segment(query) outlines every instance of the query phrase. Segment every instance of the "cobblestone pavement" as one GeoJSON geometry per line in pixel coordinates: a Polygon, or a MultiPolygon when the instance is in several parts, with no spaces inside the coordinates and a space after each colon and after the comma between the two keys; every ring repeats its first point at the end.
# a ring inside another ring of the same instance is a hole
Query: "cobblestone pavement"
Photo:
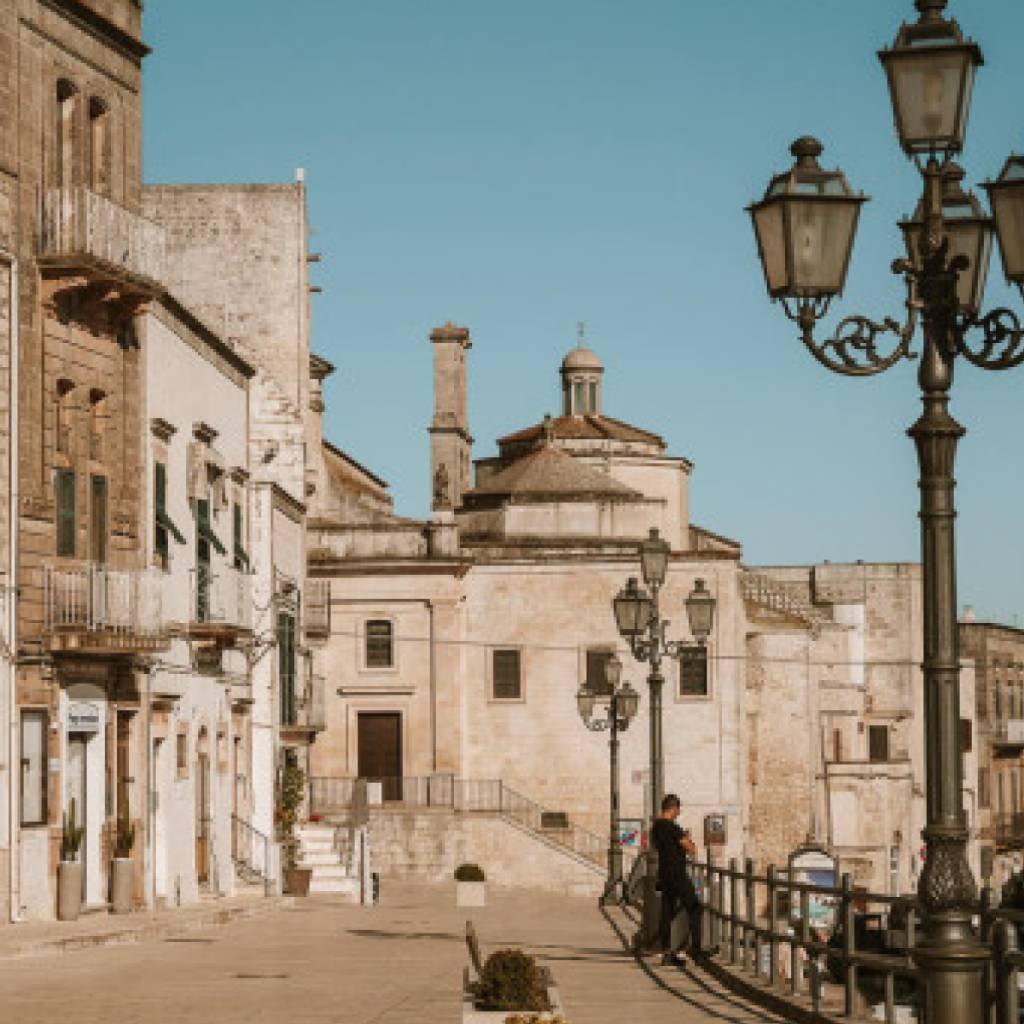
{"type": "Polygon", "coordinates": [[[465,957],[464,932],[466,917],[472,916],[484,953],[509,944],[529,949],[553,970],[571,1024],[610,1024],[638,1018],[649,1024],[767,1024],[780,1019],[750,1007],[694,972],[660,968],[644,970],[623,951],[619,938],[593,901],[491,889],[488,907],[470,911],[455,908],[454,886],[430,887],[383,880],[381,905],[373,908],[352,907],[324,898],[312,898],[228,923],[136,943],[0,961],[0,1021],[47,1024],[70,1018],[78,1024],[157,1024],[186,1021],[192,1024],[336,1024],[450,1024],[460,1018],[460,986],[465,957]]]}

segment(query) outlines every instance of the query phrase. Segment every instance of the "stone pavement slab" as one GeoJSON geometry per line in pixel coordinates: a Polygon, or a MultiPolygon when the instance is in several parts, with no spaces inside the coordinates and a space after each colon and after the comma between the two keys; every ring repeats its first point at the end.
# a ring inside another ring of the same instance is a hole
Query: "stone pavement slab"
{"type": "Polygon", "coordinates": [[[367,909],[316,896],[203,931],[109,948],[86,949],[57,956],[0,961],[0,1021],[47,1024],[69,1017],[79,1024],[157,1024],[186,1021],[195,1024],[454,1024],[460,1019],[460,985],[467,956],[464,941],[466,914],[471,914],[485,954],[505,946],[525,947],[553,970],[571,1024],[618,1024],[625,1019],[643,1019],[646,1024],[774,1024],[781,1019],[755,1009],[704,978],[700,971],[641,967],[624,950],[619,938],[594,901],[489,887],[487,908],[469,911],[456,908],[454,885],[428,886],[383,880],[381,905],[367,909]]]}

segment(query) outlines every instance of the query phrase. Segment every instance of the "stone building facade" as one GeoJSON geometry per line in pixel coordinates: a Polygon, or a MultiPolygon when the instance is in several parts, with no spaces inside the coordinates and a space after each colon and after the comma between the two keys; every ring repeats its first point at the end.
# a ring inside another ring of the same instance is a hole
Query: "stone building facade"
{"type": "Polygon", "coordinates": [[[977,784],[975,795],[976,825],[981,845],[980,878],[998,891],[1010,875],[1024,868],[1024,630],[1006,625],[976,621],[972,611],[968,610],[960,624],[960,645],[963,658],[973,661],[976,675],[976,727],[973,736],[964,731],[963,744],[971,747],[978,761],[977,784]]]}
{"type": "Polygon", "coordinates": [[[0,871],[4,921],[54,917],[63,819],[73,808],[83,826],[84,899],[87,906],[105,906],[114,838],[120,823],[134,827],[135,905],[176,904],[235,889],[239,864],[276,882],[275,808],[279,767],[288,758],[304,764],[318,728],[318,695],[303,642],[307,465],[305,438],[317,383],[310,336],[306,201],[304,184],[188,188],[144,187],[141,178],[142,3],[138,0],[0,0],[0,321],[0,416],[7,418],[0,449],[0,594],[0,726],[0,871]]]}
{"type": "Polygon", "coordinates": [[[661,607],[672,637],[688,641],[684,601],[700,579],[717,601],[715,627],[706,647],[668,664],[664,716],[665,786],[684,795],[683,820],[703,845],[706,826],[723,821],[725,833],[713,836],[716,855],[783,864],[799,849],[826,849],[865,888],[906,893],[920,871],[921,828],[924,824],[920,574],[917,565],[828,565],[749,568],[738,544],[690,522],[691,462],[668,452],[662,437],[605,413],[602,360],[582,345],[568,353],[559,370],[560,414],[500,438],[496,455],[478,459],[468,488],[459,468],[472,439],[465,417],[469,331],[448,323],[430,334],[435,356],[435,416],[430,429],[434,516],[424,523],[397,518],[380,487],[375,504],[339,473],[328,482],[336,496],[310,518],[310,576],[329,596],[329,618],[314,651],[315,672],[327,679],[326,729],[313,751],[314,790],[328,811],[358,777],[380,780],[382,803],[373,820],[380,869],[439,878],[476,850],[496,880],[576,891],[599,891],[608,821],[607,743],[583,728],[574,698],[582,683],[600,681],[606,656],[616,651],[643,699],[639,718],[622,738],[622,817],[640,823],[651,813],[647,790],[648,728],[645,675],[617,634],[610,602],[629,576],[638,575],[637,545],[655,527],[673,549],[661,607]],[[507,848],[484,840],[512,823],[521,837],[507,848]],[[491,832],[479,826],[483,811],[493,812],[491,832]]]}

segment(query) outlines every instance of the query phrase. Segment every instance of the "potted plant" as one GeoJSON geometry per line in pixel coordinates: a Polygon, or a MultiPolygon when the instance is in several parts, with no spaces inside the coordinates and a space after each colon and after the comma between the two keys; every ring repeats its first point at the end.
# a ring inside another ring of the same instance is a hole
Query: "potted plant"
{"type": "Polygon", "coordinates": [[[481,907],[486,905],[485,886],[485,875],[482,869],[475,863],[462,863],[456,869],[454,875],[457,885],[457,907],[481,907]]]}
{"type": "Polygon", "coordinates": [[[125,813],[117,819],[114,855],[111,867],[111,911],[116,914],[128,913],[132,910],[134,882],[134,863],[132,856],[135,839],[135,828],[125,813]]]}
{"type": "Polygon", "coordinates": [[[83,879],[83,865],[77,860],[84,836],[84,826],[78,825],[76,811],[76,801],[72,797],[68,811],[63,814],[61,846],[61,857],[58,869],[58,919],[62,921],[76,920],[80,914],[82,901],[83,879]]]}
{"type": "Polygon", "coordinates": [[[299,867],[297,863],[298,843],[296,833],[297,817],[303,801],[305,778],[303,771],[296,764],[286,764],[282,774],[281,798],[278,810],[279,817],[283,864],[283,886],[285,894],[299,896],[308,895],[312,869],[299,867]]]}
{"type": "Polygon", "coordinates": [[[527,1015],[526,1019],[550,1021],[561,1020],[562,1007],[558,993],[547,970],[540,967],[534,958],[519,950],[503,949],[489,956],[483,965],[477,980],[469,985],[464,1004],[463,1021],[493,1021],[497,1024],[505,1024],[509,1019],[508,1014],[527,1015]]]}

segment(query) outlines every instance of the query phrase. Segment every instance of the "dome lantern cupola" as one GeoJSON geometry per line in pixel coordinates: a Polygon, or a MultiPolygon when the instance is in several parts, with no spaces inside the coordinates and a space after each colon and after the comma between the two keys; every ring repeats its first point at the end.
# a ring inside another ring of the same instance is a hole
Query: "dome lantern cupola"
{"type": "Polygon", "coordinates": [[[579,326],[579,339],[577,347],[568,353],[562,362],[560,371],[562,380],[563,402],[563,416],[601,415],[601,389],[604,367],[597,355],[585,346],[584,333],[584,326],[581,322],[579,326]]]}

